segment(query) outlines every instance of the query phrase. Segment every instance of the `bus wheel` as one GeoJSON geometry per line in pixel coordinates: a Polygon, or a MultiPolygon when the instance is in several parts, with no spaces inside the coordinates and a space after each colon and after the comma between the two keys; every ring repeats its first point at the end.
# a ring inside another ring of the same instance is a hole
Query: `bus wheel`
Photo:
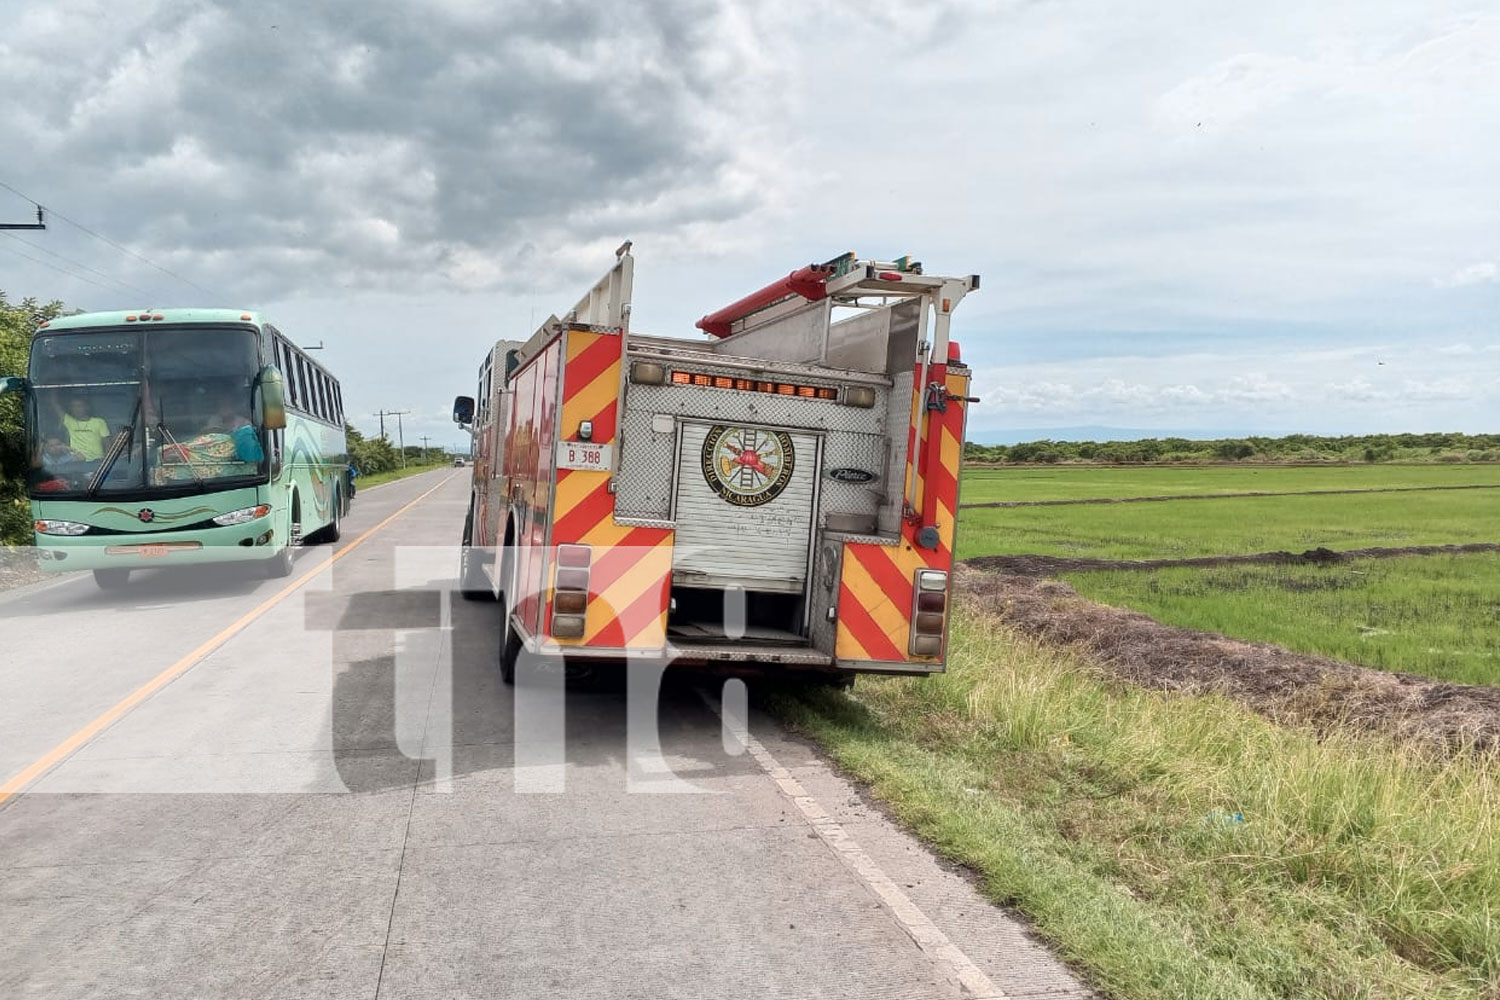
{"type": "Polygon", "coordinates": [[[339,541],[341,534],[341,515],[342,497],[336,494],[333,506],[332,521],[316,533],[312,540],[319,543],[330,544],[339,541]]]}
{"type": "Polygon", "coordinates": [[[479,559],[472,548],[473,526],[473,513],[472,506],[465,522],[461,546],[459,574],[459,590],[461,597],[467,600],[489,600],[493,596],[479,564],[479,559]]]}
{"type": "Polygon", "coordinates": [[[266,575],[271,578],[283,578],[291,575],[294,567],[294,547],[288,544],[264,563],[266,575]]]}
{"type": "Polygon", "coordinates": [[[100,589],[109,590],[117,589],[124,586],[128,581],[131,571],[127,568],[107,568],[105,569],[94,569],[93,575],[97,585],[100,589]]]}

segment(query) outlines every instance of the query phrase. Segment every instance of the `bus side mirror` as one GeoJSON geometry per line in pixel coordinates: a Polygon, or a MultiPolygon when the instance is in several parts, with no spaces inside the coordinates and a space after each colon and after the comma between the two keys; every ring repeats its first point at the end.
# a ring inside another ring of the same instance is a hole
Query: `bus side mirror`
{"type": "Polygon", "coordinates": [[[472,397],[459,396],[454,399],[453,410],[453,420],[460,425],[472,425],[476,403],[472,397]]]}
{"type": "Polygon", "coordinates": [[[12,392],[19,393],[24,392],[28,387],[28,380],[20,376],[10,376],[6,377],[0,377],[0,396],[12,392]]]}
{"type": "Polygon", "coordinates": [[[269,365],[261,369],[257,377],[257,387],[259,395],[263,426],[268,430],[280,430],[286,427],[285,397],[283,376],[277,368],[269,365]]]}

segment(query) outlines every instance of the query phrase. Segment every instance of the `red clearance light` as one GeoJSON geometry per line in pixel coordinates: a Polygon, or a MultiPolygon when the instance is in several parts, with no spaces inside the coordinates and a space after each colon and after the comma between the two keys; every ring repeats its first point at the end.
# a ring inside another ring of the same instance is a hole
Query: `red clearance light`
{"type": "Polygon", "coordinates": [[[878,273],[877,277],[881,280],[886,281],[902,281],[903,275],[898,272],[885,271],[878,273]]]}
{"type": "Polygon", "coordinates": [[[248,321],[252,320],[252,315],[248,313],[242,313],[240,317],[241,321],[248,321]]]}
{"type": "Polygon", "coordinates": [[[137,320],[137,316],[133,314],[125,316],[125,322],[134,322],[137,320]]]}
{"type": "Polygon", "coordinates": [[[50,325],[50,321],[44,321],[39,324],[39,328],[46,328],[50,325]]]}
{"type": "Polygon", "coordinates": [[[161,321],[165,318],[163,314],[155,314],[151,317],[153,321],[161,321]]]}
{"type": "Polygon", "coordinates": [[[671,384],[758,392],[811,399],[836,400],[840,397],[837,388],[793,383],[784,383],[673,370],[670,377],[671,384]]]}

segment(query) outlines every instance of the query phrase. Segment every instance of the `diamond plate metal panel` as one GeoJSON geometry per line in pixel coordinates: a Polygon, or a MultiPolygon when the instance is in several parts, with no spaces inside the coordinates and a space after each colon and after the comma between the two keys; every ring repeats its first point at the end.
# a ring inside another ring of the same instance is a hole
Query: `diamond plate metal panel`
{"type": "MultiPolygon", "coordinates": [[[[879,533],[899,532],[905,469],[905,453],[913,372],[894,375],[895,388],[876,387],[876,405],[866,410],[829,401],[705,387],[676,385],[628,385],[621,431],[621,458],[616,484],[616,514],[621,517],[663,520],[671,517],[677,449],[676,434],[663,431],[667,418],[679,427],[683,419],[825,432],[817,522],[820,526],[828,512],[873,516],[879,533]],[[826,471],[839,468],[864,470],[874,477],[869,483],[849,483],[828,478],[826,471]]],[[[743,376],[743,372],[694,362],[692,370],[743,376]]]]}
{"type": "Polygon", "coordinates": [[[630,386],[624,420],[621,425],[621,450],[618,475],[616,479],[616,516],[623,517],[664,520],[670,517],[673,467],[676,444],[675,431],[663,432],[652,429],[654,412],[648,397],[642,401],[643,391],[654,387],[630,386]]]}

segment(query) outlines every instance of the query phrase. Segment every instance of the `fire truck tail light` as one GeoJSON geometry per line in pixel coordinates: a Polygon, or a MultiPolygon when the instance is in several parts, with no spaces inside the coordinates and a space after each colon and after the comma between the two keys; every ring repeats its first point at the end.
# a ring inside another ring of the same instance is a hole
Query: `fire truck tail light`
{"type": "Polygon", "coordinates": [[[560,567],[557,572],[555,585],[557,590],[570,590],[587,592],[589,572],[585,569],[579,569],[560,567]]]}
{"type": "Polygon", "coordinates": [[[558,546],[558,565],[569,567],[588,567],[591,562],[591,550],[589,546],[583,545],[571,545],[566,544],[558,546]]]}
{"type": "Polygon", "coordinates": [[[585,619],[583,615],[561,614],[553,614],[551,634],[556,638],[578,639],[583,637],[585,632],[585,619]]]}
{"type": "Polygon", "coordinates": [[[589,546],[566,544],[557,546],[557,559],[552,606],[551,635],[556,638],[577,639],[584,637],[586,621],[592,551],[589,546]]]}
{"type": "Polygon", "coordinates": [[[914,635],[911,644],[911,654],[920,657],[938,657],[942,651],[942,635],[914,635]]]}
{"type": "Polygon", "coordinates": [[[948,573],[940,570],[920,569],[914,575],[914,593],[911,622],[910,654],[917,657],[936,657],[942,654],[945,626],[948,573]]]}

